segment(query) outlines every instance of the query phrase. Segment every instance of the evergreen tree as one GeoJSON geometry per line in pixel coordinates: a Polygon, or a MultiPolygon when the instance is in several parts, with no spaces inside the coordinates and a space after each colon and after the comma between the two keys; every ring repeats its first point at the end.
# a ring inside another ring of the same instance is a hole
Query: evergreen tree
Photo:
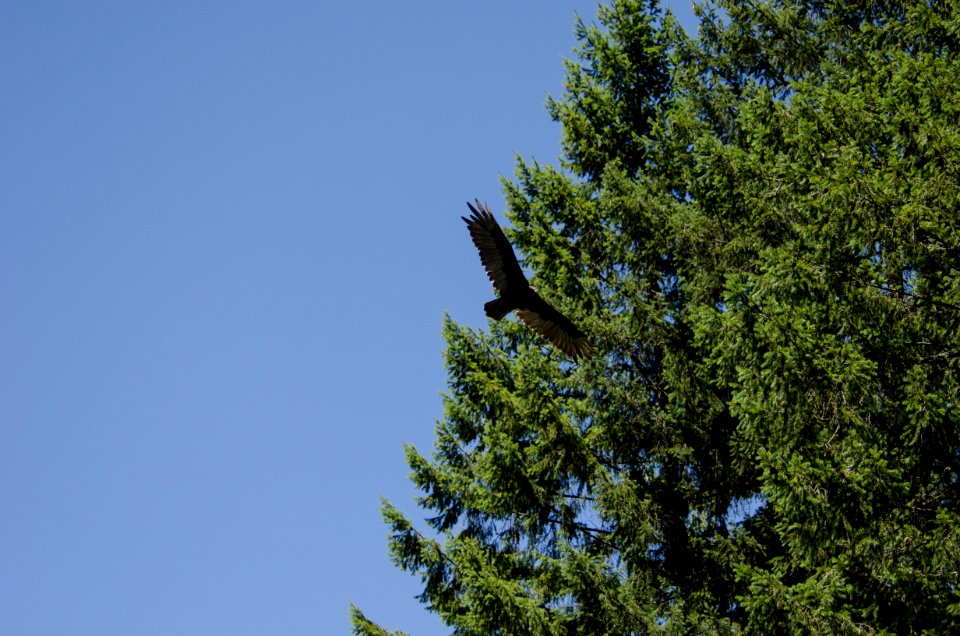
{"type": "MultiPolygon", "coordinates": [[[[595,337],[599,354],[576,366],[513,320],[490,324],[488,333],[445,321],[449,388],[432,458],[406,450],[430,531],[421,530],[384,502],[394,561],[423,579],[422,601],[459,634],[800,633],[960,633],[960,87],[960,3],[951,1],[851,2],[778,0],[722,1],[701,9],[699,38],[691,40],[653,0],[615,0],[599,10],[597,26],[577,25],[578,61],[569,63],[566,94],[547,108],[563,126],[564,159],[560,169],[518,161],[517,181],[505,184],[512,225],[509,235],[552,302],[595,337]]],[[[356,634],[387,634],[355,609],[356,634]]]]}

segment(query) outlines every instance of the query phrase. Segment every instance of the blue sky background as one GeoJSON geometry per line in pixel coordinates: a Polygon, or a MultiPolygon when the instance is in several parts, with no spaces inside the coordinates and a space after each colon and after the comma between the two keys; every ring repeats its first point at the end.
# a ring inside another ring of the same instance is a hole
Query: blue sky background
{"type": "MultiPolygon", "coordinates": [[[[448,633],[414,598],[420,583],[388,562],[380,495],[420,521],[401,448],[408,441],[429,455],[445,383],[440,332],[442,313],[483,328],[482,304],[492,293],[461,219],[467,198],[481,197],[504,219],[499,176],[513,174],[514,153],[551,164],[559,155],[560,130],[543,109],[546,94],[561,95],[564,57],[572,54],[574,13],[593,19],[594,1],[361,3],[329,2],[0,2],[0,633],[13,635],[347,634],[349,601],[386,626],[424,635],[448,633]]],[[[689,2],[670,5],[691,29],[689,2]]]]}

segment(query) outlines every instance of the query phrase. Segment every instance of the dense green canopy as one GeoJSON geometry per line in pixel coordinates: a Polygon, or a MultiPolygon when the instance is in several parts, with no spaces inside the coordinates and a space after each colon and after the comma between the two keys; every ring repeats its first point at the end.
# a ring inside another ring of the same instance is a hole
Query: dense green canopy
{"type": "MultiPolygon", "coordinates": [[[[566,93],[547,107],[563,128],[564,158],[559,168],[518,161],[516,182],[505,183],[513,228],[507,234],[558,308],[591,335],[598,353],[576,366],[516,321],[491,322],[486,333],[446,320],[448,388],[432,457],[406,449],[427,521],[415,524],[384,502],[395,563],[423,578],[422,602],[459,634],[643,634],[653,632],[735,633],[960,633],[960,118],[960,3],[949,2],[725,2],[702,9],[699,38],[692,40],[653,2],[617,0],[599,10],[597,25],[578,24],[577,59],[568,63],[566,93]]],[[[387,634],[355,609],[356,634],[387,634]]]]}

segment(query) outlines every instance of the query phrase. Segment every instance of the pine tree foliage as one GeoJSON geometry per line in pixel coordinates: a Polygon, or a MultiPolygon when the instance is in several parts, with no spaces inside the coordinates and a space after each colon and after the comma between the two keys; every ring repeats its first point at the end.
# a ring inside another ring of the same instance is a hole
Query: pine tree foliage
{"type": "MultiPolygon", "coordinates": [[[[701,8],[700,38],[690,40],[654,2],[615,0],[600,10],[597,25],[578,24],[578,60],[567,64],[567,93],[547,106],[563,127],[565,157],[561,169],[518,161],[516,181],[505,184],[513,228],[508,233],[551,301],[597,338],[598,356],[574,366],[514,321],[492,323],[485,333],[445,320],[449,387],[431,458],[408,447],[407,458],[428,519],[422,529],[384,502],[395,564],[423,578],[422,602],[459,634],[834,633],[960,633],[960,95],[960,5],[955,1],[850,2],[724,1],[701,8]]],[[[356,634],[379,633],[356,611],[356,634]]]]}

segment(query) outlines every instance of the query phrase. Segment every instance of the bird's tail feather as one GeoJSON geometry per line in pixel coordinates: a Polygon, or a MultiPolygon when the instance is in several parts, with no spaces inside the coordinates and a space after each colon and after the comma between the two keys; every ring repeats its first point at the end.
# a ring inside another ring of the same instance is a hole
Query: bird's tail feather
{"type": "Polygon", "coordinates": [[[485,303],[484,308],[485,314],[489,317],[498,320],[502,319],[511,309],[503,300],[501,297],[485,303]]]}

